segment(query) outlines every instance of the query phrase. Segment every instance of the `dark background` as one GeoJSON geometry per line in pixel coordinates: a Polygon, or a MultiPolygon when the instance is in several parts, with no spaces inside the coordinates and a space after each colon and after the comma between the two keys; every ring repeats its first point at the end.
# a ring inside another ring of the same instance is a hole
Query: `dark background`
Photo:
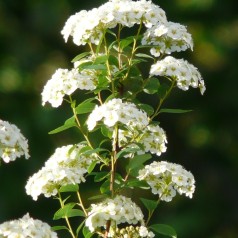
{"type": "MultiPolygon", "coordinates": [[[[161,6],[166,12],[169,20],[187,25],[193,36],[195,45],[194,51],[186,53],[186,58],[199,69],[206,83],[207,89],[204,96],[200,96],[199,91],[192,89],[187,92],[177,90],[169,99],[166,106],[176,108],[193,109],[193,112],[186,114],[162,114],[160,118],[161,126],[166,130],[169,142],[167,151],[161,159],[179,163],[192,172],[196,179],[196,191],[192,200],[182,197],[178,197],[171,203],[161,203],[156,215],[156,222],[169,224],[175,228],[180,238],[234,238],[238,237],[238,126],[237,122],[238,118],[238,59],[238,2],[234,0],[181,0],[157,1],[152,1],[161,6]]],[[[36,203],[30,197],[26,195],[24,187],[29,176],[38,171],[53,152],[56,147],[75,142],[76,133],[72,130],[56,135],[47,135],[49,131],[62,124],[70,115],[69,110],[63,106],[57,109],[41,106],[41,96],[42,88],[57,68],[71,68],[70,60],[77,54],[83,51],[83,47],[77,47],[71,43],[65,44],[60,32],[67,18],[72,14],[80,10],[98,6],[105,1],[53,0],[24,0],[20,1],[12,0],[0,0],[0,118],[16,124],[29,141],[31,158],[27,161],[21,158],[10,164],[3,164],[0,168],[0,222],[21,217],[28,212],[34,217],[41,219],[53,225],[58,225],[51,219],[59,204],[53,199],[46,199],[42,195],[36,203]]]]}

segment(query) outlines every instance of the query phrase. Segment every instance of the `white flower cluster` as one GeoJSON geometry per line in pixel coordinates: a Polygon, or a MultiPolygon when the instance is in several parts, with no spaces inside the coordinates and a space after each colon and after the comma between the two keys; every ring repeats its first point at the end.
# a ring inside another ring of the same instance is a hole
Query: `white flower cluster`
{"type": "Polygon", "coordinates": [[[41,193],[46,197],[48,197],[56,195],[59,188],[62,186],[69,184],[78,184],[85,181],[84,174],[87,173],[87,170],[91,163],[97,159],[95,154],[88,155],[80,154],[80,150],[85,146],[78,144],[80,145],[70,145],[61,147],[56,149],[55,153],[45,162],[45,166],[31,177],[29,179],[25,187],[27,194],[32,196],[35,201],[41,193]]]}
{"type": "Polygon", "coordinates": [[[70,70],[66,69],[57,69],[55,73],[53,74],[51,79],[49,80],[48,81],[44,87],[42,94],[42,105],[44,106],[46,102],[49,102],[53,107],[57,107],[61,105],[64,97],[66,95],[71,95],[76,89],[87,90],[93,90],[96,88],[95,83],[97,79],[96,74],[94,70],[89,70],[85,69],[79,72],[80,71],[76,68],[70,70]]]}
{"type": "Polygon", "coordinates": [[[115,124],[119,122],[123,124],[131,127],[141,129],[139,128],[144,128],[148,125],[149,121],[147,115],[144,111],[138,109],[135,104],[127,102],[123,103],[121,99],[113,99],[100,106],[96,106],[95,108],[89,116],[87,121],[87,125],[89,130],[93,130],[99,121],[103,120],[103,122],[106,126],[111,127],[115,125],[115,124]]]}
{"type": "Polygon", "coordinates": [[[145,180],[149,184],[152,189],[152,194],[159,194],[160,199],[167,202],[171,201],[176,194],[176,190],[180,194],[184,194],[191,198],[195,190],[195,181],[193,176],[191,172],[187,171],[180,165],[172,163],[169,163],[165,161],[158,162],[154,161],[150,165],[146,165],[144,169],[140,170],[138,178],[140,180],[145,180]]]}
{"type": "Polygon", "coordinates": [[[173,52],[177,52],[184,51],[189,48],[193,49],[193,43],[192,39],[191,34],[188,33],[186,27],[178,23],[171,22],[167,22],[165,23],[159,23],[158,25],[154,26],[146,31],[142,40],[142,45],[152,45],[155,47],[151,48],[151,54],[157,57],[158,57],[162,54],[169,54],[173,52]]]}
{"type": "Polygon", "coordinates": [[[154,233],[148,230],[147,227],[143,226],[135,226],[137,227],[132,226],[128,226],[122,229],[116,228],[116,230],[111,229],[109,235],[108,233],[108,237],[115,238],[152,238],[155,236],[154,233]]]}
{"type": "Polygon", "coordinates": [[[144,147],[142,151],[140,146],[140,149],[138,152],[138,154],[149,152],[158,156],[159,156],[166,151],[167,147],[166,148],[167,138],[165,132],[160,126],[156,125],[149,125],[141,131],[136,130],[132,128],[128,130],[119,130],[119,135],[118,137],[120,146],[124,146],[126,145],[129,147],[135,147],[137,146],[132,144],[134,143],[139,143],[144,147]]]}
{"type": "Polygon", "coordinates": [[[138,1],[126,0],[112,0],[98,7],[88,11],[84,10],[77,13],[69,18],[61,32],[64,37],[65,41],[67,41],[69,36],[73,36],[73,42],[77,45],[83,45],[89,42],[95,44],[99,44],[101,36],[102,36],[104,31],[109,28],[113,28],[120,24],[127,27],[131,27],[142,22],[148,29],[159,22],[167,22],[166,16],[164,11],[158,6],[154,4],[150,1],[142,0],[138,1]]]}
{"type": "MultiPolygon", "coordinates": [[[[93,204],[91,205],[91,209],[85,222],[85,224],[89,229],[93,233],[97,228],[104,227],[109,219],[114,225],[114,223],[118,225],[122,223],[135,224],[139,223],[143,223],[143,214],[140,208],[129,198],[125,197],[121,195],[117,195],[114,199],[107,199],[103,202],[98,204],[93,204]]],[[[113,225],[110,226],[113,227],[113,225]]]]}
{"type": "Polygon", "coordinates": [[[9,221],[4,223],[0,224],[0,237],[3,238],[56,238],[58,237],[56,233],[52,231],[50,226],[48,224],[37,219],[34,219],[29,216],[29,214],[25,214],[21,219],[9,221]]]}
{"type": "Polygon", "coordinates": [[[154,64],[151,66],[150,73],[152,75],[167,76],[177,80],[177,87],[183,90],[188,90],[190,86],[194,88],[200,88],[201,95],[202,94],[203,94],[206,88],[205,87],[204,82],[197,68],[190,64],[185,60],[181,59],[177,59],[173,57],[169,56],[167,56],[162,60],[158,61],[154,64]]]}
{"type": "Polygon", "coordinates": [[[25,137],[21,134],[21,132],[17,127],[17,126],[6,121],[4,121],[0,119],[0,158],[2,158],[5,163],[12,161],[16,160],[15,159],[24,155],[27,160],[30,157],[28,152],[28,142],[25,137]]]}

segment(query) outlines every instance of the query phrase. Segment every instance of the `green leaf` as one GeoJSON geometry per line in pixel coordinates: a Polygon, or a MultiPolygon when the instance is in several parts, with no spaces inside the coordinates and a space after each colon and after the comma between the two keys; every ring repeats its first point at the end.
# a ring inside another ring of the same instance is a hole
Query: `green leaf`
{"type": "Polygon", "coordinates": [[[76,121],[75,123],[75,119],[76,118],[72,117],[70,118],[65,121],[64,125],[61,126],[49,132],[48,134],[55,134],[63,131],[75,126],[77,126],[76,121]]]}
{"type": "Polygon", "coordinates": [[[137,187],[143,189],[148,189],[150,188],[148,184],[146,184],[148,183],[142,180],[143,181],[141,181],[137,179],[131,179],[127,181],[126,187],[128,187],[132,188],[137,187]]]}
{"type": "Polygon", "coordinates": [[[83,226],[85,222],[84,220],[78,227],[76,231],[77,237],[79,233],[83,226]]]}
{"type": "Polygon", "coordinates": [[[154,210],[155,210],[158,205],[158,202],[156,201],[143,198],[140,198],[140,199],[149,212],[153,211],[154,210]]]}
{"type": "Polygon", "coordinates": [[[100,192],[103,194],[109,194],[110,192],[110,182],[111,181],[107,180],[101,185],[100,190],[100,192]]]}
{"type": "Polygon", "coordinates": [[[73,208],[75,205],[75,203],[69,203],[64,206],[64,207],[59,209],[54,215],[53,219],[56,220],[67,217],[71,217],[80,216],[85,217],[85,216],[84,212],[78,209],[73,209],[73,208]]]}
{"type": "Polygon", "coordinates": [[[156,78],[152,78],[154,77],[150,78],[146,81],[143,91],[148,94],[153,94],[157,93],[160,86],[159,80],[156,78]]]}
{"type": "Polygon", "coordinates": [[[97,161],[93,161],[90,165],[87,170],[89,174],[92,172],[95,167],[97,163],[97,161]]]}
{"type": "Polygon", "coordinates": [[[185,113],[193,111],[191,110],[177,109],[162,109],[158,112],[161,113],[185,113]]]}
{"type": "Polygon", "coordinates": [[[63,230],[67,230],[69,229],[65,226],[53,226],[52,229],[54,231],[63,230]]]}
{"type": "Polygon", "coordinates": [[[67,184],[69,185],[62,186],[59,190],[59,192],[76,192],[80,189],[79,188],[78,184],[67,184]]]}
{"type": "Polygon", "coordinates": [[[136,38],[134,36],[130,36],[126,38],[121,40],[120,43],[120,48],[123,49],[129,45],[134,42],[134,38],[136,38]]]}
{"type": "Polygon", "coordinates": [[[96,172],[98,173],[94,173],[96,174],[94,178],[95,183],[96,182],[99,182],[103,180],[107,177],[109,176],[109,172],[96,172]]]}
{"type": "Polygon", "coordinates": [[[135,55],[135,56],[143,58],[146,58],[155,59],[150,55],[142,53],[138,53],[136,54],[135,55]]]}
{"type": "Polygon", "coordinates": [[[108,56],[106,55],[101,55],[97,57],[96,58],[94,61],[95,66],[96,65],[106,63],[107,59],[108,61],[108,56]]]}
{"type": "Polygon", "coordinates": [[[113,132],[114,131],[110,130],[110,128],[106,127],[108,126],[102,125],[101,128],[101,133],[106,137],[110,138],[111,140],[113,132]]]}
{"type": "Polygon", "coordinates": [[[86,65],[82,68],[85,69],[101,70],[107,70],[107,66],[104,64],[92,64],[90,65],[86,65]]]}
{"type": "Polygon", "coordinates": [[[86,52],[82,53],[78,55],[74,58],[73,59],[71,62],[73,62],[73,63],[80,60],[81,59],[91,54],[90,52],[86,52]]]}
{"type": "Polygon", "coordinates": [[[131,159],[130,160],[128,165],[126,169],[128,170],[126,171],[132,170],[136,168],[141,166],[141,165],[152,157],[151,154],[143,154],[141,155],[137,155],[135,156],[131,159]]]}
{"type": "Polygon", "coordinates": [[[87,113],[92,112],[96,105],[97,104],[90,102],[94,100],[94,98],[89,98],[91,99],[88,99],[79,104],[75,109],[77,114],[83,114],[87,113]]]}
{"type": "Polygon", "coordinates": [[[147,104],[138,104],[139,108],[145,111],[149,116],[153,115],[154,111],[154,108],[151,106],[147,104]]]}
{"type": "Polygon", "coordinates": [[[84,226],[83,230],[83,234],[85,238],[89,238],[93,236],[93,232],[92,234],[89,229],[85,226],[84,226]]]}
{"type": "Polygon", "coordinates": [[[119,158],[131,153],[135,153],[141,149],[139,148],[135,148],[130,147],[126,148],[117,153],[116,157],[119,158]]]}
{"type": "Polygon", "coordinates": [[[94,200],[103,199],[108,197],[109,196],[105,194],[101,194],[99,195],[98,195],[88,198],[88,200],[94,200]]]}
{"type": "Polygon", "coordinates": [[[165,224],[156,224],[152,225],[149,227],[157,233],[160,234],[174,238],[178,238],[177,237],[176,231],[170,226],[165,224]]]}

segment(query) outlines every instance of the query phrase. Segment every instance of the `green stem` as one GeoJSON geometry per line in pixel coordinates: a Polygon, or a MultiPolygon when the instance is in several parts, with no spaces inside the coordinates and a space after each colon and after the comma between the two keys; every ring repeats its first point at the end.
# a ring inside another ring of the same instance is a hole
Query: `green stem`
{"type": "Polygon", "coordinates": [[[157,201],[157,205],[156,208],[149,212],[147,220],[145,224],[147,225],[145,226],[147,226],[150,220],[154,213],[154,212],[158,206],[160,202],[160,196],[157,201]]]}
{"type": "Polygon", "coordinates": [[[177,80],[172,80],[172,82],[169,89],[167,90],[165,95],[164,97],[160,99],[159,104],[157,107],[156,111],[154,113],[150,118],[150,122],[151,121],[158,115],[162,105],[167,98],[170,94],[175,85],[176,81],[177,80]]]}
{"type": "Polygon", "coordinates": [[[77,195],[79,202],[79,204],[83,211],[86,217],[88,216],[88,214],[83,203],[81,196],[79,192],[80,191],[77,191],[77,195]]]}
{"type": "MultiPolygon", "coordinates": [[[[70,224],[69,218],[66,216],[64,218],[68,227],[68,230],[69,232],[73,238],[77,238],[77,237],[74,233],[72,228],[70,224]]],[[[60,203],[61,208],[64,208],[64,203],[61,196],[60,192],[58,192],[58,196],[60,203]]]]}

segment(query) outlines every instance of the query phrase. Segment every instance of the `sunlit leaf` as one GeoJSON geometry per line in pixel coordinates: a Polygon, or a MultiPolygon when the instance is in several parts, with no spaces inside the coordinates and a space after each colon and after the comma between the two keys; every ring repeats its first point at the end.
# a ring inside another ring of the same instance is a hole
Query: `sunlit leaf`
{"type": "Polygon", "coordinates": [[[92,112],[93,109],[95,108],[96,104],[91,102],[95,99],[93,98],[89,98],[91,99],[88,99],[79,104],[75,109],[77,114],[83,114],[87,113],[92,112]]]}
{"type": "Polygon", "coordinates": [[[61,126],[49,132],[49,134],[55,134],[63,131],[78,125],[76,124],[75,120],[75,119],[76,118],[72,117],[70,118],[65,121],[64,125],[61,126]]]}
{"type": "Polygon", "coordinates": [[[73,62],[73,63],[78,61],[87,56],[91,54],[90,52],[84,52],[78,55],[74,58],[73,59],[71,62],[73,62]]]}
{"type": "Polygon", "coordinates": [[[151,154],[141,154],[143,155],[138,155],[134,156],[131,160],[130,158],[130,161],[126,169],[128,170],[126,171],[131,170],[132,170],[136,168],[141,166],[141,165],[152,157],[151,154]]]}

